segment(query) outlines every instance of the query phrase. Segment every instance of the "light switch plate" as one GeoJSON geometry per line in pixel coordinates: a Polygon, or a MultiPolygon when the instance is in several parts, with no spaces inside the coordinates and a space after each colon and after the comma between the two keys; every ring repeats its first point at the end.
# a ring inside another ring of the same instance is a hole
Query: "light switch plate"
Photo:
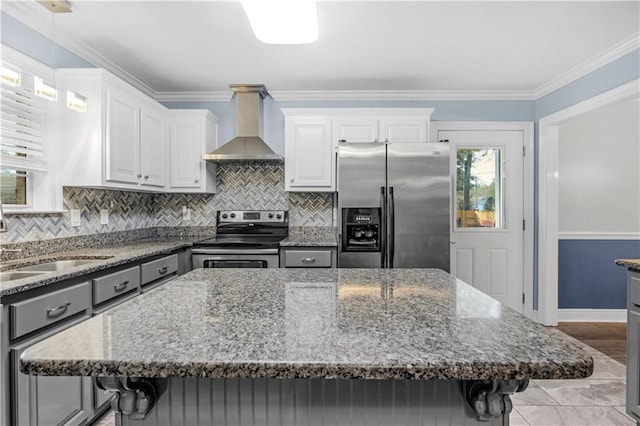
{"type": "Polygon", "coordinates": [[[71,216],[71,226],[76,227],[80,227],[81,225],[81,211],[78,209],[72,209],[70,210],[71,216]]]}
{"type": "Polygon", "coordinates": [[[183,206],[182,209],[182,217],[183,221],[190,221],[190,208],[186,207],[188,206],[183,206]]]}
{"type": "Polygon", "coordinates": [[[109,210],[107,209],[101,209],[100,212],[100,223],[103,225],[105,225],[109,224],[109,210]]]}

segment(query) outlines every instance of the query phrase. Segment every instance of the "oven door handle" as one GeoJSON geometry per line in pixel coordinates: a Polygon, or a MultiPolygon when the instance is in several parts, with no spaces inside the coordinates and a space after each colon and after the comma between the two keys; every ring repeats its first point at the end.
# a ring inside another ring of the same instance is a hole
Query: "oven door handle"
{"type": "Polygon", "coordinates": [[[277,248],[261,249],[232,249],[224,248],[226,249],[218,248],[195,248],[195,246],[192,250],[192,254],[202,254],[209,255],[213,254],[218,255],[241,255],[264,254],[273,254],[277,255],[279,251],[277,248]]]}

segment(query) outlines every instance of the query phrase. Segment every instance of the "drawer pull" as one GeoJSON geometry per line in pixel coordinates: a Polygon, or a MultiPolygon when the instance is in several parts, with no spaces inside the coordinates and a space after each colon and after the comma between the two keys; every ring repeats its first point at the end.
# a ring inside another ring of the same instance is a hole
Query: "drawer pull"
{"type": "Polygon", "coordinates": [[[124,290],[128,286],[129,282],[129,280],[127,280],[122,283],[114,285],[114,291],[118,292],[124,290]]]}
{"type": "Polygon", "coordinates": [[[309,264],[315,263],[316,259],[315,258],[311,258],[307,257],[308,258],[302,258],[301,261],[302,263],[309,264]]]}
{"type": "Polygon", "coordinates": [[[47,317],[52,318],[58,317],[59,316],[63,314],[71,303],[70,302],[66,302],[66,303],[55,308],[47,309],[47,317]]]}
{"type": "Polygon", "coordinates": [[[158,269],[158,273],[160,274],[164,274],[167,273],[168,269],[168,266],[164,266],[164,267],[158,269]]]}

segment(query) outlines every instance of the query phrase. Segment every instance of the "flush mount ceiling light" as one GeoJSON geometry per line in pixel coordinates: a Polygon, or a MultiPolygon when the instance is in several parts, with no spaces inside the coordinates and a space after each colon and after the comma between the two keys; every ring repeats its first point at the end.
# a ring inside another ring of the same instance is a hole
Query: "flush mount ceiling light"
{"type": "Polygon", "coordinates": [[[242,4],[257,39],[264,43],[271,44],[309,44],[317,40],[319,34],[318,25],[316,0],[242,0],[242,4]]]}

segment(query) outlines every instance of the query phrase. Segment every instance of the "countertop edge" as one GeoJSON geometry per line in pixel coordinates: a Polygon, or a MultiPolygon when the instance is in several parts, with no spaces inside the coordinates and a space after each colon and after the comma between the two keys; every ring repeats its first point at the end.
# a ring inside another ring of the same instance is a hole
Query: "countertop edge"
{"type": "Polygon", "coordinates": [[[629,270],[640,271],[640,259],[616,259],[615,261],[616,265],[627,267],[629,270]]]}
{"type": "Polygon", "coordinates": [[[27,360],[21,359],[21,370],[27,374],[50,376],[134,377],[187,377],[214,378],[323,379],[427,380],[538,379],[577,379],[589,377],[593,374],[594,360],[589,356],[577,362],[562,364],[563,368],[559,369],[557,363],[499,363],[493,362],[455,363],[440,365],[402,365],[398,366],[354,365],[343,364],[337,365],[298,363],[272,363],[256,362],[234,363],[206,363],[198,362],[184,363],[140,362],[133,363],[79,360],[75,361],[27,360]]]}

